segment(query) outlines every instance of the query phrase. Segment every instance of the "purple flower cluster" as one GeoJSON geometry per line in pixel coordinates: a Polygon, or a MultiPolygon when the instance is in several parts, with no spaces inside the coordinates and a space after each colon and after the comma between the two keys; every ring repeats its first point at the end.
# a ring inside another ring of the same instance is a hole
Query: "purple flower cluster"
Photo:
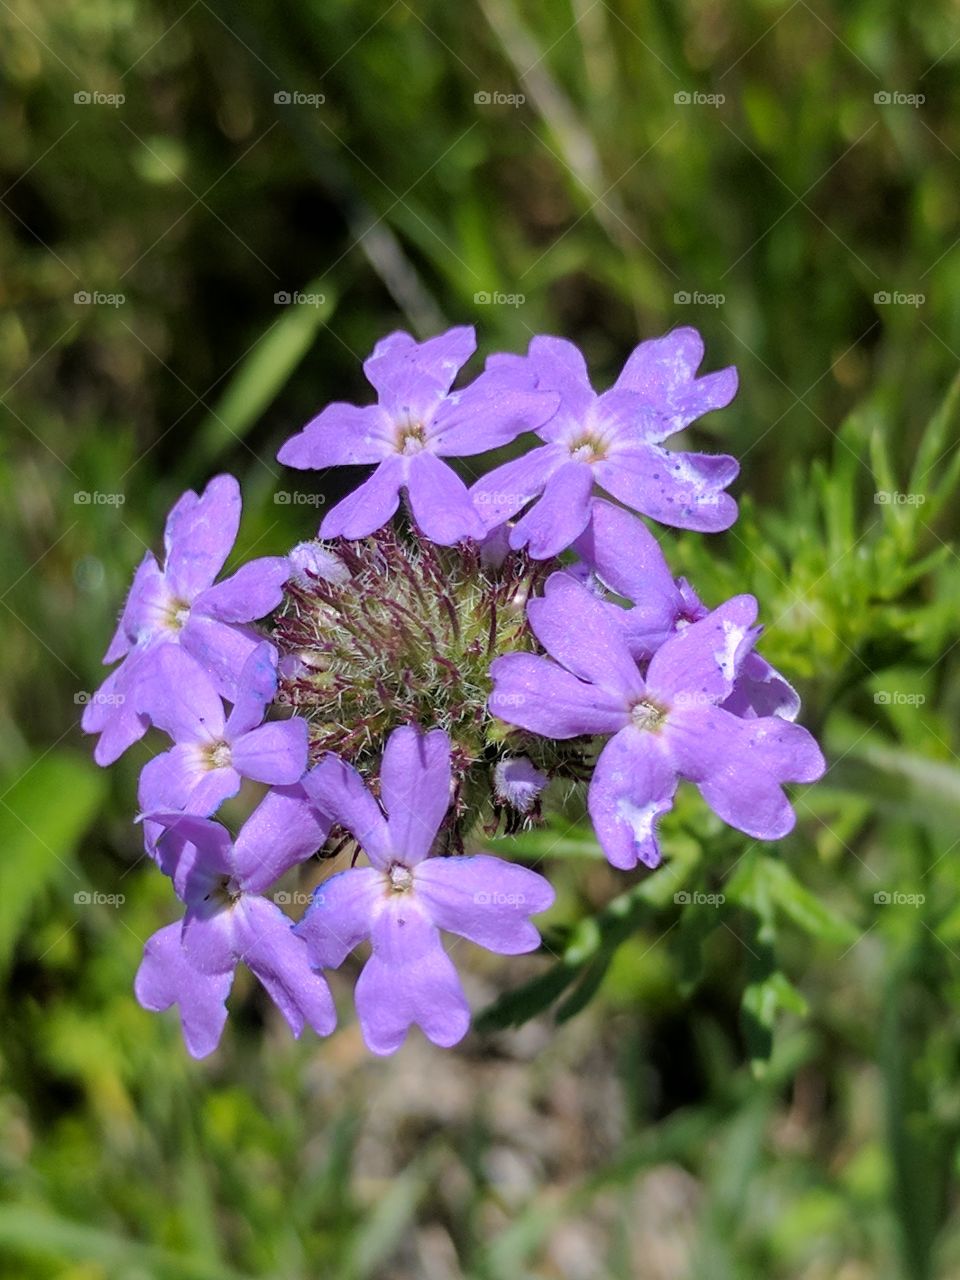
{"type": "Polygon", "coordinates": [[[796,819],[782,784],[817,780],[826,766],[813,737],[795,722],[800,702],[792,686],[755,651],[757,602],[742,594],[709,609],[684,579],[676,580],[641,515],[678,528],[716,532],[733,524],[737,507],[726,491],[739,469],[732,457],[666,450],[664,440],[732,400],[738,383],[733,368],[697,377],[704,346],[694,329],[681,329],[636,347],[612,389],[595,393],[577,347],[560,338],[536,337],[526,356],[496,355],[470,384],[452,387],[476,348],[473,328],[458,328],[421,343],[401,332],[380,341],[363,367],[377,404],[331,404],[282,447],[279,461],[304,470],[372,465],[368,478],[326,514],[317,541],[298,543],[287,556],[256,559],[217,582],[240,527],[240,487],[227,475],[181,497],[167,519],[163,565],[149,552],[138,569],[105,663],[116,665],[84,712],[83,728],[98,735],[94,758],[108,765],[153,727],[170,741],[142,767],[138,801],[146,847],[184,906],[183,918],[150,937],[134,986],[142,1006],[155,1011],[178,1005],[187,1048],[198,1058],[217,1048],[226,1019],[225,1003],[239,961],[253,972],[292,1030],[330,1034],[337,1016],[324,971],[339,969],[362,943],[370,946],[354,990],[357,1015],[368,1048],[381,1055],[395,1051],[415,1024],[437,1045],[451,1046],[464,1036],[471,1016],[444,934],[508,955],[536,950],[541,937],[529,918],[551,907],[554,891],[539,873],[486,854],[463,853],[477,828],[516,830],[540,818],[545,791],[553,777],[589,781],[588,807],[600,847],[615,868],[656,867],[661,858],[657,826],[683,780],[692,781],[720,819],[759,840],[783,837],[796,819]],[[297,922],[281,911],[277,882],[321,853],[328,860],[350,845],[354,861],[315,884],[309,907],[297,922]],[[491,453],[529,433],[535,447],[489,470],[469,488],[447,459],[491,453]],[[237,794],[260,797],[234,839],[214,815],[237,794]]]}

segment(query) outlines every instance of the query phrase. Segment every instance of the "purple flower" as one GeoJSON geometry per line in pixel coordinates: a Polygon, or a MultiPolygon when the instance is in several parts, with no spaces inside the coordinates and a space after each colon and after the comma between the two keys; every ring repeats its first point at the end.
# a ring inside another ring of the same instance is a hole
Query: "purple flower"
{"type": "Polygon", "coordinates": [[[500,378],[482,375],[461,391],[450,391],[455,376],[476,349],[474,328],[461,326],[421,343],[399,331],[380,341],[364,364],[365,375],[378,394],[378,404],[364,407],[337,402],[328,406],[280,449],[278,461],[298,469],[320,469],[340,465],[377,464],[373,476],[326,514],[320,530],[322,537],[363,538],[385,524],[397,509],[401,489],[406,489],[416,524],[435,544],[450,545],[467,538],[481,538],[485,531],[462,480],[441,458],[475,455],[511,442],[518,434],[542,424],[556,408],[557,396],[505,385],[500,378]]]}
{"type": "MultiPolygon", "coordinates": [[[[597,499],[594,504],[589,525],[574,546],[582,561],[608,589],[634,603],[628,610],[610,602],[609,611],[622,628],[632,655],[639,661],[649,659],[671,635],[706,616],[708,611],[686,579],[675,580],[657,541],[640,519],[609,503],[597,499]]],[[[800,709],[800,697],[788,681],[754,650],[742,659],[731,696],[721,705],[741,718],[776,715],[794,721],[800,709]]]]}
{"type": "Polygon", "coordinates": [[[540,794],[547,785],[549,780],[546,775],[539,771],[526,756],[500,759],[494,770],[494,782],[495,798],[499,803],[508,805],[521,814],[529,814],[538,804],[540,794]]]}
{"type": "Polygon", "coordinates": [[[636,347],[612,389],[598,395],[592,389],[583,356],[570,341],[540,335],[531,340],[527,357],[503,355],[490,358],[486,371],[506,388],[534,387],[560,394],[559,410],[536,431],[545,444],[483,476],[470,491],[487,528],[504,522],[539,497],[511,530],[510,541],[515,550],[526,546],[535,559],[551,558],[570,546],[587,525],[595,484],[637,511],[672,526],[711,532],[727,529],[737,517],[736,502],[723,491],[738,474],[738,463],[729,456],[667,452],[660,443],[706,412],[728,405],[737,390],[737,375],[732,367],[697,379],[696,372],[704,354],[702,341],[694,329],[684,328],[636,347]]]}
{"type": "Polygon", "coordinates": [[[242,961],[258,978],[297,1037],[308,1024],[321,1036],[332,1032],[337,1017],[326,981],[312,970],[304,944],[294,936],[289,919],[262,894],[281,874],[316,851],[328,834],[329,826],[295,788],[269,792],[233,841],[222,825],[197,815],[155,814],[150,817],[167,828],[158,845],[162,868],[172,876],[177,894],[186,905],[185,918],[158,931],[147,942],[135,982],[136,997],[144,1008],[157,1012],[178,1004],[186,1046],[193,1057],[204,1058],[217,1047],[226,1019],[225,1001],[231,988],[236,965],[242,961]]]}
{"type": "Polygon", "coordinates": [[[223,702],[206,673],[178,646],[165,646],[157,655],[150,672],[139,685],[138,706],[153,724],[168,734],[177,745],[153,758],[144,768],[140,776],[139,801],[142,812],[185,810],[205,816],[213,813],[224,800],[238,793],[243,777],[270,784],[296,783],[307,769],[308,725],[301,717],[263,723],[267,706],[274,700],[277,684],[277,651],[266,641],[253,650],[240,672],[237,699],[229,715],[225,717],[223,702]]]}
{"type": "Polygon", "coordinates": [[[750,595],[737,596],[668,639],[654,654],[643,676],[607,606],[564,572],[552,575],[545,596],[528,604],[528,616],[535,634],[554,660],[531,654],[509,654],[495,660],[490,668],[494,681],[491,710],[507,722],[548,737],[565,739],[587,734],[608,736],[590,783],[588,805],[596,834],[608,860],[617,867],[656,866],[660,860],[655,824],[671,808],[679,779],[694,781],[708,804],[725,822],[759,839],[779,839],[792,829],[796,816],[782,789],[783,782],[813,782],[823,774],[826,764],[812,736],[803,728],[776,716],[742,719],[722,707],[756,639],[756,602],[750,595]]]}
{"type": "Polygon", "coordinates": [[[490,856],[456,857],[428,856],[451,800],[450,741],[441,729],[422,735],[412,726],[393,731],[383,756],[379,786],[387,818],[355,769],[331,753],[303,779],[303,787],[317,806],[349,830],[367,854],[371,866],[343,871],[319,886],[308,911],[294,931],[306,941],[315,966],[335,969],[362,940],[370,939],[373,950],[357,981],[355,1000],[364,1039],[373,1053],[390,1054],[401,1045],[411,1024],[418,1024],[433,1043],[448,1047],[463,1038],[471,1015],[457,974],[441,941],[439,930],[453,932],[499,954],[516,954],[536,949],[540,936],[527,917],[551,906],[554,892],[537,873],[490,856]]]}
{"type": "Polygon", "coordinates": [[[123,658],[121,666],[111,673],[85,709],[82,722],[84,731],[101,735],[93,754],[100,765],[110,764],[147,731],[148,717],[138,709],[136,691],[141,679],[148,674],[161,645],[179,644],[209,673],[218,691],[232,701],[237,697],[237,675],[261,637],[247,624],[271,612],[279,604],[290,567],[285,557],[265,557],[248,562],[229,578],[213,585],[236,540],[241,510],[240,490],[235,478],[224,474],[211,480],[201,496],[188,490],[171,509],[165,528],[165,561],[162,569],[151,552],[147,552],[136,573],[121,618],[104,660],[107,665],[123,658]]]}

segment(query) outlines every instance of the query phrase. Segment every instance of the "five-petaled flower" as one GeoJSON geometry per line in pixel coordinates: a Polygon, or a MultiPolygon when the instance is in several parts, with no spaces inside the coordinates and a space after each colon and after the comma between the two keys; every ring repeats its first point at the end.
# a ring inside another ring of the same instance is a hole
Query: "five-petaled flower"
{"type": "Polygon", "coordinates": [[[540,874],[490,856],[430,856],[433,843],[449,809],[451,796],[450,741],[441,729],[424,734],[405,726],[390,735],[381,762],[380,783],[386,818],[356,769],[330,754],[303,779],[303,787],[314,803],[352,833],[372,865],[343,871],[322,883],[296,933],[305,940],[317,968],[336,968],[361,941],[369,938],[373,948],[357,982],[355,1000],[364,1039],[373,1053],[390,1054],[400,1046],[412,1024],[418,1024],[433,1043],[449,1047],[461,1039],[469,1026],[469,1008],[455,969],[441,941],[440,930],[452,932],[503,955],[535,950],[541,939],[528,917],[550,907],[554,891],[540,874]]]}
{"type": "Polygon", "coordinates": [[[826,764],[812,736],[802,727],[775,716],[741,719],[721,705],[731,696],[739,672],[757,637],[755,599],[739,595],[669,638],[654,654],[644,676],[631,654],[623,633],[600,600],[566,573],[557,573],[549,579],[545,596],[528,604],[529,623],[551,658],[520,653],[501,656],[490,667],[495,689],[490,702],[499,718],[533,732],[562,739],[590,734],[608,736],[589,785],[588,805],[596,834],[609,861],[619,868],[660,864],[656,824],[672,806],[679,779],[694,781],[711,808],[727,823],[759,839],[777,839],[791,831],[796,816],[782,789],[783,782],[813,782],[823,774],[826,764]]]}
{"type": "Polygon", "coordinates": [[[320,529],[322,537],[362,538],[383,526],[397,510],[401,489],[406,489],[416,525],[434,542],[446,546],[467,538],[483,538],[484,527],[474,509],[464,482],[441,458],[472,456],[511,442],[519,433],[539,427],[556,409],[557,396],[523,387],[504,385],[501,379],[484,374],[462,390],[450,391],[455,377],[476,349],[474,328],[461,326],[422,343],[399,331],[378,342],[363,368],[368,381],[378,391],[377,405],[360,407],[344,403],[330,404],[279,450],[278,461],[298,469],[320,469],[343,464],[377,464],[373,475],[326,514],[320,529]]]}
{"type": "Polygon", "coordinates": [[[695,330],[683,328],[637,346],[613,387],[600,395],[593,391],[583,356],[569,340],[543,336],[532,338],[527,356],[499,355],[488,360],[487,374],[507,388],[531,387],[560,394],[560,404],[555,414],[536,430],[544,444],[482,477],[470,490],[477,508],[488,529],[514,516],[539,497],[511,529],[510,544],[516,549],[526,547],[533,558],[548,559],[567,549],[587,526],[595,484],[636,511],[671,526],[709,532],[727,529],[737,518],[736,502],[724,491],[740,471],[732,456],[667,452],[661,442],[710,410],[727,406],[737,391],[737,375],[732,367],[697,379],[704,346],[695,330]]]}
{"type": "Polygon", "coordinates": [[[182,809],[206,816],[214,812],[224,800],[238,793],[243,778],[279,785],[296,783],[307,769],[308,725],[301,717],[264,723],[265,710],[275,697],[277,682],[277,650],[267,641],[257,646],[241,669],[237,699],[229,715],[225,715],[222,700],[203,670],[176,646],[167,646],[157,657],[154,667],[139,686],[138,705],[155,726],[173,738],[173,748],[154,757],[141,772],[139,800],[142,813],[182,809]]]}
{"type": "Polygon", "coordinates": [[[186,909],[183,920],[162,928],[148,940],[135,983],[136,996],[144,1008],[156,1011],[178,1004],[186,1044],[192,1057],[205,1057],[217,1047],[227,1015],[225,1005],[238,963],[243,962],[258,978],[297,1037],[307,1024],[321,1036],[331,1033],[337,1017],[326,981],[311,968],[304,944],[293,935],[288,917],[262,894],[280,875],[316,851],[325,841],[330,824],[293,790],[271,790],[244,825],[234,842],[224,826],[208,818],[174,813],[149,815],[167,831],[158,840],[158,858],[186,909]]]}
{"type": "Polygon", "coordinates": [[[100,765],[110,764],[147,731],[150,719],[137,708],[137,689],[163,645],[177,643],[198,662],[225,698],[236,700],[239,671],[261,638],[248,624],[265,616],[279,605],[290,567],[286,557],[265,557],[249,561],[224,581],[214,584],[236,540],[242,508],[238,481],[226,474],[213,478],[200,496],[191,490],[182,495],[168,515],[165,531],[165,560],[162,568],[149,550],[137,570],[120,620],[103,663],[123,662],[109,675],[85,709],[81,725],[86,732],[100,734],[94,755],[100,765]]]}

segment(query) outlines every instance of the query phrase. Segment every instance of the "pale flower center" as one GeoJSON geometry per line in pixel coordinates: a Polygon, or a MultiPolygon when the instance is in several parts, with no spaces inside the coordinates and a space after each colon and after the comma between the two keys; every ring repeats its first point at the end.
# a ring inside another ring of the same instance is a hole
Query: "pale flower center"
{"type": "Polygon", "coordinates": [[[211,769],[217,769],[229,767],[231,763],[231,752],[230,745],[224,741],[219,741],[210,747],[208,753],[209,764],[211,769]]]}
{"type": "Polygon", "coordinates": [[[172,598],[165,607],[162,619],[163,625],[168,629],[175,632],[181,631],[189,618],[190,606],[187,602],[177,598],[172,598]]]}
{"type": "Polygon", "coordinates": [[[631,707],[631,719],[634,726],[640,730],[651,731],[658,729],[666,718],[666,710],[662,707],[653,702],[641,699],[631,707]]]}
{"type": "Polygon", "coordinates": [[[426,431],[424,425],[417,421],[401,423],[397,428],[397,449],[399,453],[409,456],[423,451],[426,443],[426,431]]]}
{"type": "Polygon", "coordinates": [[[389,869],[388,874],[390,889],[393,893],[406,893],[412,889],[414,881],[413,873],[410,868],[395,862],[389,869]]]}
{"type": "Polygon", "coordinates": [[[605,443],[595,434],[587,432],[572,441],[569,445],[571,460],[590,464],[602,460],[606,455],[605,443]]]}

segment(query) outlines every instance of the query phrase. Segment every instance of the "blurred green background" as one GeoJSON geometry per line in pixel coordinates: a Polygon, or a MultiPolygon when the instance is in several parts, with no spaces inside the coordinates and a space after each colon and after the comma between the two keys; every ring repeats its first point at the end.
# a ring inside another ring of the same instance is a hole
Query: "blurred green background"
{"type": "Polygon", "coordinates": [[[960,11],[956,4],[802,0],[463,0],[302,0],[289,6],[204,0],[11,0],[0,4],[0,486],[0,961],[6,978],[0,1038],[0,1275],[81,1280],[300,1278],[831,1280],[960,1276],[957,1137],[960,1132],[960,738],[957,367],[960,362],[960,11]],[[603,386],[638,339],[691,323],[705,334],[709,366],[738,365],[742,390],[731,408],[699,425],[694,441],[743,458],[741,521],[720,539],[664,535],[665,550],[710,603],[750,589],[769,625],[763,648],[803,689],[805,722],[823,737],[833,766],[824,784],[798,796],[798,831],[774,848],[724,830],[688,795],[664,828],[668,865],[644,879],[614,875],[600,858],[573,799],[546,830],[514,841],[513,856],[538,860],[560,889],[544,955],[510,961],[459,951],[480,1026],[455,1052],[435,1051],[417,1035],[389,1062],[365,1054],[349,1006],[349,973],[336,987],[344,1027],[330,1041],[293,1043],[251,984],[239,980],[222,1049],[199,1066],[185,1056],[175,1016],[144,1014],[130,992],[144,937],[176,915],[168,884],[143,862],[131,818],[144,745],[103,774],[77,724],[133,569],[177,494],[225,468],[241,477],[247,506],[236,557],[282,551],[315,528],[316,505],[277,502],[276,446],[330,398],[364,398],[360,359],[392,327],[425,334],[464,321],[478,324],[482,351],[523,348],[532,332],[558,332],[581,342],[603,386]]]}

